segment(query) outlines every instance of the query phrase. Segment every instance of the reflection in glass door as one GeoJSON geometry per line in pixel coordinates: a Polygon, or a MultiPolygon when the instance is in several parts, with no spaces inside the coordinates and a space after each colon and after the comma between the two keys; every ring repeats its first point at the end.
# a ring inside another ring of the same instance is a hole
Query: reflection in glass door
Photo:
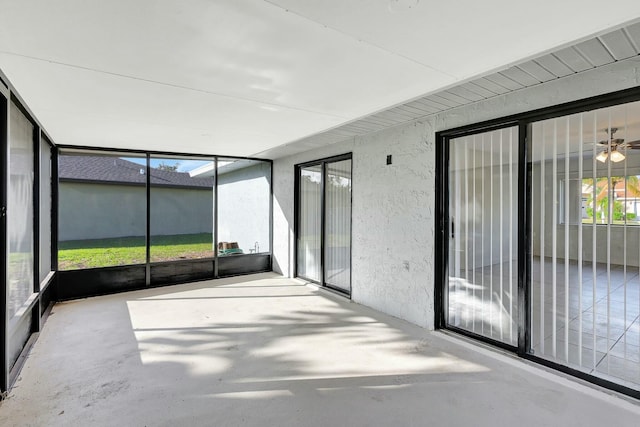
{"type": "Polygon", "coordinates": [[[324,286],[349,294],[351,285],[351,158],[343,156],[339,158],[329,159],[298,167],[297,179],[298,183],[297,254],[297,276],[316,282],[324,286]]]}
{"type": "Polygon", "coordinates": [[[34,260],[33,235],[34,213],[33,208],[34,160],[34,126],[13,101],[10,105],[10,124],[9,143],[7,224],[8,240],[8,319],[13,318],[20,310],[34,291],[34,260]]]}
{"type": "Polygon", "coordinates": [[[449,266],[447,322],[449,326],[461,329],[513,346],[517,345],[517,246],[518,226],[517,221],[518,131],[516,126],[450,140],[449,181],[449,266]]]}

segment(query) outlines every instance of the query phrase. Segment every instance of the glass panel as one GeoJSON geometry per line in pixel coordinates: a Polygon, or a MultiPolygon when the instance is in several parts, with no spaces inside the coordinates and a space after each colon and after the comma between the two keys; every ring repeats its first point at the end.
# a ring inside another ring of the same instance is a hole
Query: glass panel
{"type": "Polygon", "coordinates": [[[450,218],[449,249],[448,324],[512,345],[517,344],[517,185],[517,151],[518,137],[517,128],[513,127],[450,140],[449,212],[450,218]]]}
{"type": "Polygon", "coordinates": [[[318,282],[322,280],[321,273],[321,230],[322,186],[322,167],[320,164],[300,169],[299,184],[299,215],[297,257],[297,272],[299,276],[318,282]]]}
{"type": "Polygon", "coordinates": [[[45,141],[41,141],[41,161],[40,184],[40,265],[39,283],[41,283],[51,271],[51,173],[51,146],[45,141]]]}
{"type": "Polygon", "coordinates": [[[150,157],[151,184],[150,215],[151,245],[150,250],[151,262],[160,262],[184,259],[214,258],[213,237],[213,194],[215,170],[213,160],[193,159],[181,157],[169,158],[150,157]]]}
{"type": "Polygon", "coordinates": [[[636,102],[543,121],[532,124],[532,269],[531,307],[532,352],[541,357],[636,389],[640,388],[640,229],[637,218],[640,191],[640,103],[636,102]]]}
{"type": "Polygon", "coordinates": [[[34,216],[33,208],[34,164],[33,139],[34,127],[24,114],[14,104],[10,103],[9,161],[8,203],[7,212],[8,254],[9,259],[8,268],[9,290],[8,314],[11,319],[34,291],[34,264],[33,241],[34,216]]]}
{"type": "Polygon", "coordinates": [[[351,280],[351,159],[326,164],[325,177],[325,284],[333,286],[349,292],[351,280]]]}
{"type": "Polygon", "coordinates": [[[123,154],[90,152],[90,154],[68,151],[59,156],[59,269],[64,270],[136,264],[146,263],[145,233],[146,229],[146,159],[123,154]]]}
{"type": "Polygon", "coordinates": [[[271,163],[262,161],[252,160],[222,159],[221,157],[218,161],[218,256],[225,256],[264,253],[270,252],[270,212],[271,192],[270,188],[271,172],[271,163]]]}

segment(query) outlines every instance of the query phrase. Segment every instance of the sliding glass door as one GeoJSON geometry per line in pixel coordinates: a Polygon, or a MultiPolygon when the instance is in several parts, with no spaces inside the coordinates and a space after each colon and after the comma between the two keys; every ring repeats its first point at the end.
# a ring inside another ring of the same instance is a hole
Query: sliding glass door
{"type": "Polygon", "coordinates": [[[519,227],[517,221],[517,175],[518,171],[517,156],[518,132],[515,126],[490,132],[450,139],[449,186],[449,274],[447,291],[448,305],[446,316],[448,325],[510,345],[517,345],[517,243],[519,227]]]}
{"type": "Polygon", "coordinates": [[[299,166],[297,170],[297,186],[298,190],[297,201],[297,276],[319,283],[324,286],[349,294],[351,285],[351,156],[343,156],[299,166]]]}
{"type": "Polygon", "coordinates": [[[640,102],[635,102],[532,123],[532,179],[531,314],[532,351],[538,356],[596,376],[618,382],[631,387],[640,388],[640,129],[640,102]]]}
{"type": "Polygon", "coordinates": [[[326,163],[324,179],[325,183],[325,192],[324,277],[327,285],[349,293],[351,281],[351,159],[326,163]]]}
{"type": "Polygon", "coordinates": [[[622,104],[618,97],[598,102],[591,110],[581,103],[572,111],[566,105],[556,111],[540,111],[519,117],[504,124],[480,124],[477,130],[467,128],[440,133],[438,207],[442,215],[437,244],[442,250],[436,256],[438,281],[442,284],[437,290],[437,325],[519,352],[522,356],[635,396],[640,392],[640,103],[638,96],[622,104]]]}
{"type": "Polygon", "coordinates": [[[321,240],[322,234],[321,230],[322,202],[322,164],[299,168],[298,176],[299,187],[298,210],[299,214],[297,244],[297,270],[298,276],[317,282],[322,281],[321,268],[321,240]]]}

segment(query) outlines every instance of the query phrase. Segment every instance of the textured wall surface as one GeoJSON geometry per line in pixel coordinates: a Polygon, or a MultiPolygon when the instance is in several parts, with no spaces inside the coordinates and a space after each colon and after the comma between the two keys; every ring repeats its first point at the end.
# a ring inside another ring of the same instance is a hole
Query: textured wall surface
{"type": "Polygon", "coordinates": [[[261,163],[257,165],[219,175],[218,200],[218,240],[224,242],[238,242],[240,248],[247,254],[256,249],[260,252],[266,252],[270,251],[269,238],[270,167],[270,163],[261,163]]]}
{"type": "Polygon", "coordinates": [[[452,110],[382,131],[288,157],[274,160],[274,270],[289,276],[293,275],[293,260],[294,164],[349,152],[353,152],[353,205],[352,300],[425,327],[434,328],[433,293],[434,286],[435,158],[435,132],[529,111],[633,87],[640,86],[640,59],[630,59],[452,110]],[[393,165],[386,165],[385,161],[388,154],[393,155],[393,165]]]}
{"type": "Polygon", "coordinates": [[[435,174],[433,138],[426,138],[433,133],[430,123],[416,122],[406,126],[394,128],[357,141],[354,151],[353,208],[353,288],[352,296],[355,301],[408,320],[422,326],[429,326],[429,315],[433,302],[433,269],[432,265],[433,247],[426,242],[433,242],[434,219],[435,174]],[[393,157],[393,163],[386,166],[386,157],[390,153],[393,157]]]}

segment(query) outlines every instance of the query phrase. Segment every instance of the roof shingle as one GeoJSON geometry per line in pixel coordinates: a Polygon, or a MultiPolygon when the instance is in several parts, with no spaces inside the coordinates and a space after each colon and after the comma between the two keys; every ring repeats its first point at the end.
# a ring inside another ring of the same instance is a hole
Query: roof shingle
{"type": "MultiPolygon", "coordinates": [[[[145,166],[118,157],[104,156],[96,156],[60,155],[59,160],[59,180],[85,181],[113,183],[139,184],[143,185],[146,183],[145,166]]],[[[189,173],[169,171],[151,168],[151,184],[159,186],[213,188],[213,178],[192,178],[189,173]]]]}

